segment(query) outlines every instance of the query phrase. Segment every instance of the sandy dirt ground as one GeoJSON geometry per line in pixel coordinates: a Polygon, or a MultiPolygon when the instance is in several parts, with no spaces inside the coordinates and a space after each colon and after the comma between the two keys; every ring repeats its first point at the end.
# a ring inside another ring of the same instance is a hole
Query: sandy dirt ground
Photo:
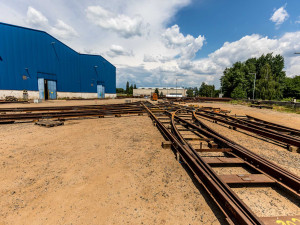
{"type": "MultiPolygon", "coordinates": [[[[64,126],[49,128],[40,127],[30,123],[24,123],[5,125],[0,125],[0,177],[1,181],[0,192],[2,197],[0,203],[0,224],[32,224],[163,224],[226,224],[224,218],[206,193],[177,161],[171,150],[161,148],[162,137],[147,116],[131,116],[131,117],[72,120],[66,121],[64,126]]],[[[66,105],[56,101],[42,104],[45,105],[66,105]]],[[[123,104],[124,100],[105,100],[106,103],[119,102],[123,104]]],[[[78,101],[78,104],[94,104],[89,101],[78,101]]],[[[9,108],[14,105],[4,105],[9,108]]],[[[77,102],[72,101],[72,105],[77,102]]]]}
{"type": "MultiPolygon", "coordinates": [[[[2,197],[0,204],[0,225],[17,224],[140,224],[226,224],[225,220],[211,199],[184,166],[176,161],[174,154],[171,150],[161,148],[162,137],[147,116],[129,116],[131,117],[71,120],[66,121],[64,126],[49,128],[40,127],[30,123],[20,123],[0,126],[0,177],[1,181],[0,190],[2,197]]],[[[247,148],[300,176],[300,154],[289,152],[284,148],[257,138],[246,132],[230,130],[226,127],[203,120],[208,125],[247,148]]],[[[235,191],[259,216],[269,216],[284,215],[289,211],[291,215],[300,214],[299,208],[296,203],[290,202],[283,196],[276,190],[268,188],[255,189],[236,186],[235,191]],[[257,202],[257,198],[266,200],[257,202]]],[[[263,119],[299,129],[300,125],[300,115],[273,111],[223,103],[203,103],[199,105],[218,107],[229,110],[234,114],[243,115],[248,114],[263,119]]],[[[109,100],[71,101],[50,101],[39,104],[10,104],[0,105],[0,108],[13,107],[28,107],[124,103],[125,99],[117,100],[109,100]]]]}

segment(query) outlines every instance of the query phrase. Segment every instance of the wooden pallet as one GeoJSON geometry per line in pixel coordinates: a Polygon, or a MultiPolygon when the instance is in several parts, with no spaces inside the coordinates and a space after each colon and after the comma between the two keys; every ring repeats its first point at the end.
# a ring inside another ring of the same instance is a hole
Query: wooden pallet
{"type": "Polygon", "coordinates": [[[64,125],[64,122],[62,121],[46,120],[42,120],[35,122],[35,125],[43,126],[48,128],[53,127],[64,125]]]}

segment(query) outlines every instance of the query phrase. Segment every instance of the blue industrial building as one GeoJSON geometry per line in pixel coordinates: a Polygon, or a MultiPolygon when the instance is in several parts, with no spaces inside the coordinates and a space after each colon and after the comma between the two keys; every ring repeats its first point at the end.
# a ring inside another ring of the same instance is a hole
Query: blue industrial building
{"type": "Polygon", "coordinates": [[[116,94],[116,67],[99,55],[90,55],[78,53],[47,33],[46,32],[3,23],[0,23],[0,98],[10,95],[11,96],[22,97],[24,93],[28,93],[29,98],[52,99],[67,97],[99,98],[108,97],[114,97],[116,94]]]}

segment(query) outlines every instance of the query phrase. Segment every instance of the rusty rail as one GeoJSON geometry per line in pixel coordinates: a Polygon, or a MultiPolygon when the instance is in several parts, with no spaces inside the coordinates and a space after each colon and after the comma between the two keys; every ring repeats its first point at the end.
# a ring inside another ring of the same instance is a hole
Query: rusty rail
{"type": "Polygon", "coordinates": [[[116,104],[98,105],[82,105],[66,106],[38,107],[24,107],[4,108],[0,108],[0,113],[13,112],[24,112],[43,111],[53,111],[72,110],[77,110],[82,109],[86,110],[91,109],[107,109],[114,108],[119,107],[117,108],[127,107],[131,107],[135,106],[138,107],[140,106],[140,102],[135,102],[133,103],[116,104]]]}
{"type": "Polygon", "coordinates": [[[248,115],[246,115],[248,119],[247,121],[254,124],[271,129],[272,129],[279,132],[286,132],[296,136],[300,137],[300,130],[292,128],[278,124],[274,123],[264,120],[248,115]]]}
{"type": "Polygon", "coordinates": [[[199,116],[205,117],[231,126],[245,130],[250,132],[255,133],[260,135],[280,142],[300,148],[300,139],[285,134],[279,133],[277,131],[259,126],[250,122],[229,116],[218,113],[210,112],[201,109],[195,113],[199,116]]]}
{"type": "Polygon", "coordinates": [[[19,108],[16,113],[13,108],[5,109],[4,114],[0,114],[0,122],[4,123],[9,122],[30,120],[47,119],[52,119],[56,118],[63,119],[67,118],[86,117],[101,116],[110,115],[133,114],[141,114],[145,111],[140,105],[136,104],[115,104],[113,105],[108,105],[84,106],[76,107],[78,106],[60,107],[55,107],[23,108],[19,108]],[[9,111],[11,113],[6,113],[9,111]]]}
{"type": "MultiPolygon", "coordinates": [[[[228,221],[237,224],[265,224],[266,221],[277,221],[272,218],[258,218],[241,200],[232,190],[224,180],[219,177],[212,169],[208,163],[198,154],[198,150],[194,149],[192,145],[188,143],[187,139],[182,136],[176,124],[179,124],[190,131],[197,132],[194,134],[203,135],[207,138],[203,140],[209,140],[213,139],[223,149],[215,148],[202,150],[210,152],[223,152],[242,161],[243,163],[259,173],[265,174],[266,181],[279,186],[289,192],[295,194],[299,199],[300,185],[300,178],[289,172],[260,157],[248,150],[224,137],[206,126],[202,123],[194,112],[192,114],[193,123],[189,122],[185,117],[181,118],[177,113],[183,111],[177,107],[172,108],[170,105],[158,107],[150,110],[145,104],[143,104],[149,115],[163,135],[167,140],[171,141],[173,148],[179,153],[183,160],[192,171],[196,177],[210,195],[227,218],[228,221]],[[163,113],[170,118],[170,131],[165,125],[167,122],[155,116],[154,112],[163,113]],[[163,109],[168,107],[168,111],[163,109]]],[[[149,102],[148,107],[153,107],[149,102]]],[[[211,161],[216,161],[213,157],[211,161]]],[[[267,224],[277,224],[272,222],[267,224]]]]}

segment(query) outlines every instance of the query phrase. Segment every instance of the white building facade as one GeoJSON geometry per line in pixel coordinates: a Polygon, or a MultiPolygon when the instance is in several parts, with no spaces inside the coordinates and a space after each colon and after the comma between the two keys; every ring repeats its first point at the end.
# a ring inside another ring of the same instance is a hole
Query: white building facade
{"type": "Polygon", "coordinates": [[[182,87],[145,87],[140,87],[136,89],[133,89],[133,96],[150,96],[155,92],[156,88],[158,89],[160,96],[161,94],[165,97],[186,97],[186,89],[182,87]]]}

